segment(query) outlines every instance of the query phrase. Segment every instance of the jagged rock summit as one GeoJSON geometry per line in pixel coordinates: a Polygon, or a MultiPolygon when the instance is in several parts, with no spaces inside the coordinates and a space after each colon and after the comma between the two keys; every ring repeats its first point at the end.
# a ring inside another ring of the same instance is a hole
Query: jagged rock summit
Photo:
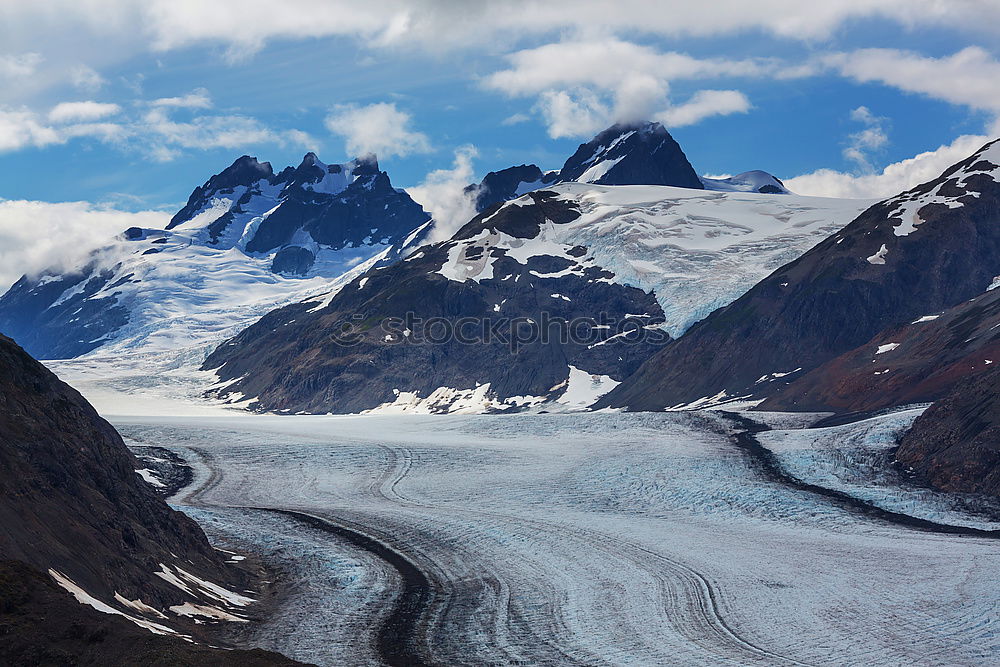
{"type": "Polygon", "coordinates": [[[238,247],[251,254],[262,254],[289,247],[305,248],[315,256],[319,247],[337,250],[347,247],[398,242],[430,218],[406,193],[393,188],[386,172],[380,171],[376,155],[367,155],[343,164],[326,164],[310,151],[297,167],[287,167],[276,175],[269,163],[258,162],[256,158],[245,156],[195,190],[184,207],[171,220],[166,229],[182,228],[203,230],[198,240],[215,247],[238,247]]]}

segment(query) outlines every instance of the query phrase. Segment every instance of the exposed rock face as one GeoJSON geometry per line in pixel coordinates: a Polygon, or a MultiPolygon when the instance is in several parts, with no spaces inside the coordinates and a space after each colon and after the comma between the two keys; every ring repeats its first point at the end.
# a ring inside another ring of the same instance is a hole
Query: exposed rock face
{"type": "MultiPolygon", "coordinates": [[[[551,184],[574,181],[607,185],[664,185],[700,189],[704,187],[680,147],[659,123],[616,124],[603,131],[590,141],[580,146],[559,171],[544,172],[535,165],[520,165],[488,173],[480,184],[467,186],[466,191],[475,194],[476,211],[481,212],[496,204],[513,199],[551,184]]],[[[724,183],[718,189],[729,190],[750,189],[724,183]]]]}
{"type": "Polygon", "coordinates": [[[558,172],[550,172],[544,173],[534,164],[517,166],[494,172],[489,172],[478,186],[472,184],[466,188],[466,192],[474,192],[476,197],[475,205],[477,212],[481,212],[495,205],[515,198],[527,193],[541,188],[556,181],[558,177],[558,172]]]}
{"type": "MultiPolygon", "coordinates": [[[[168,608],[187,603],[231,608],[178,570],[242,594],[249,580],[242,570],[226,565],[194,521],[170,508],[136,473],[135,461],[114,429],[100,417],[84,399],[6,337],[0,338],[0,560],[19,561],[37,573],[55,573],[78,588],[87,596],[132,619],[140,633],[152,622],[161,634],[191,633],[191,623],[168,608]],[[155,573],[162,572],[186,582],[187,591],[155,573]]],[[[29,592],[28,611],[33,613],[52,604],[47,590],[29,592]]],[[[66,601],[88,610],[64,593],[66,601]]],[[[16,608],[20,594],[3,592],[13,596],[16,608]]]]}
{"type": "Polygon", "coordinates": [[[274,653],[261,650],[221,650],[171,637],[152,634],[121,617],[100,613],[80,604],[49,577],[18,561],[0,561],[0,661],[7,665],[89,665],[106,667],[117,665],[218,665],[224,667],[280,667],[301,664],[274,653]]]}
{"type": "Polygon", "coordinates": [[[912,322],[925,314],[939,312],[982,293],[1000,272],[1000,145],[994,142],[944,172],[941,177],[873,206],[842,230],[797,259],[773,273],[735,302],[715,312],[641,366],[640,370],[597,404],[640,410],[719,402],[736,397],[766,397],[795,377],[792,373],[808,371],[845,352],[865,344],[880,331],[912,322]]]}
{"type": "Polygon", "coordinates": [[[466,192],[475,194],[477,213],[492,206],[557,183],[578,182],[608,185],[660,185],[728,192],[746,192],[766,194],[791,194],[780,180],[767,172],[754,170],[723,178],[698,177],[680,147],[660,123],[643,122],[627,124],[617,124],[603,131],[592,140],[580,146],[559,171],[544,172],[535,165],[520,165],[489,173],[480,184],[467,186],[466,192]]]}
{"type": "Polygon", "coordinates": [[[173,216],[166,229],[170,229],[191,219],[211,204],[212,199],[221,195],[234,192],[237,187],[250,188],[259,182],[272,180],[274,175],[271,165],[267,162],[261,163],[254,157],[244,155],[220,173],[213,176],[203,185],[196,188],[192,193],[186,205],[173,216]]]}
{"type": "Polygon", "coordinates": [[[62,274],[49,274],[39,278],[21,277],[0,299],[0,330],[8,333],[27,349],[41,358],[67,358],[83,354],[99,346],[103,336],[124,326],[129,320],[129,311],[118,302],[116,289],[133,277],[94,261],[78,271],[62,274]]]}
{"type": "Polygon", "coordinates": [[[359,247],[375,242],[385,245],[400,241],[418,227],[429,220],[429,215],[405,193],[393,188],[387,174],[380,171],[374,156],[368,156],[344,165],[324,165],[310,152],[296,170],[287,169],[273,179],[273,186],[283,185],[279,198],[281,204],[265,216],[244,246],[249,253],[266,253],[294,242],[298,234],[307,234],[315,243],[337,250],[348,246],[359,247]]]}
{"type": "Polygon", "coordinates": [[[995,289],[940,313],[929,313],[903,326],[881,332],[865,344],[833,359],[788,384],[758,407],[763,410],[867,411],[914,403],[930,402],[949,394],[959,382],[1000,362],[1000,290],[995,289]]]}
{"type": "Polygon", "coordinates": [[[342,165],[326,165],[310,152],[299,166],[274,174],[270,164],[245,155],[194,191],[186,204],[163,230],[132,228],[94,252],[86,265],[75,271],[49,270],[39,276],[23,277],[0,299],[0,328],[36,357],[47,359],[73,358],[129,337],[145,344],[172,316],[188,323],[196,309],[199,321],[213,320],[209,312],[215,303],[220,311],[209,329],[219,330],[228,321],[239,325],[238,313],[260,314],[295,299],[298,290],[309,289],[302,279],[336,279],[357,264],[385,252],[386,262],[397,258],[406,244],[418,241],[416,231],[429,221],[429,215],[403,191],[393,188],[387,174],[381,171],[374,156],[362,157],[342,165]],[[278,286],[269,268],[290,281],[278,286]]]}
{"type": "Polygon", "coordinates": [[[221,379],[234,381],[219,392],[223,396],[236,392],[256,397],[258,409],[315,412],[356,412],[392,403],[401,408],[420,402],[429,411],[509,409],[560,398],[567,393],[572,374],[605,377],[605,383],[622,379],[667,336],[647,328],[664,320],[653,294],[612,282],[613,275],[596,264],[585,248],[546,243],[532,250],[544,227],[564,225],[580,216],[576,206],[545,190],[528,194],[525,203],[484,212],[460,230],[451,241],[425,246],[402,262],[372,271],[345,287],[326,305],[310,301],[274,311],[211,354],[204,368],[217,369],[221,379]],[[579,322],[577,336],[571,340],[560,327],[567,322],[579,322]],[[615,335],[625,323],[642,342],[615,335]],[[477,265],[482,270],[488,261],[491,267],[466,280],[477,265]],[[616,320],[609,325],[597,320],[600,313],[616,320]]]}
{"type": "Polygon", "coordinates": [[[275,254],[271,264],[271,271],[275,273],[291,274],[296,275],[306,275],[315,262],[315,256],[309,249],[296,246],[292,246],[283,248],[275,254]]]}
{"type": "Polygon", "coordinates": [[[897,452],[897,459],[901,465],[911,468],[914,474],[934,486],[947,491],[981,493],[1000,497],[1000,368],[991,365],[987,370],[976,373],[956,385],[948,394],[931,405],[915,422],[903,438],[897,452]]]}
{"type": "Polygon", "coordinates": [[[658,123],[617,124],[602,132],[589,142],[582,144],[566,162],[559,173],[559,181],[575,181],[607,185],[665,185],[696,189],[703,189],[703,185],[681,148],[664,127],[658,123]]]}

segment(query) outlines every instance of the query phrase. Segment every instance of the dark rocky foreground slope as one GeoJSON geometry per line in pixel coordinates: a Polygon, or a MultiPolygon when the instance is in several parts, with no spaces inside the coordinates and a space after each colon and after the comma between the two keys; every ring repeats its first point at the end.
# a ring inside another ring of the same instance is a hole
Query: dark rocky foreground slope
{"type": "Polygon", "coordinates": [[[1000,149],[994,141],[944,172],[940,177],[871,207],[852,223],[799,258],[771,274],[741,298],[716,311],[644,363],[638,371],[596,405],[650,410],[744,397],[767,397],[789,380],[871,340],[879,331],[905,325],[929,313],[939,312],[983,293],[1000,271],[1000,149]]]}
{"type": "MultiPolygon", "coordinates": [[[[135,461],[116,432],[84,399],[6,337],[0,336],[0,562],[0,663],[9,664],[122,664],[115,659],[135,637],[151,657],[163,646],[162,658],[202,655],[204,649],[189,646],[180,636],[200,637],[203,633],[189,618],[170,608],[188,605],[210,606],[243,617],[248,600],[230,603],[205,581],[242,594],[251,582],[250,574],[225,563],[193,520],[169,508],[135,472],[135,461]],[[57,658],[61,655],[79,655],[77,662],[57,658]],[[93,607],[103,605],[104,614],[93,607]],[[77,602],[83,596],[90,604],[77,602]]],[[[246,655],[249,664],[279,664],[280,656],[260,656],[246,655]]]]}
{"type": "Polygon", "coordinates": [[[865,344],[831,360],[786,385],[759,406],[761,410],[864,412],[908,404],[930,402],[943,397],[967,377],[989,369],[995,363],[1000,363],[1000,290],[994,289],[940,313],[929,313],[900,327],[894,327],[881,332],[865,344]]]}
{"type": "Polygon", "coordinates": [[[927,314],[903,326],[880,332],[871,341],[826,363],[790,383],[759,406],[761,410],[799,410],[867,413],[897,406],[935,401],[903,437],[895,459],[921,481],[945,491],[980,493],[1000,496],[1000,357],[1000,290],[994,289],[940,313],[927,314]]]}
{"type": "Polygon", "coordinates": [[[429,400],[434,411],[501,409],[520,407],[559,397],[567,391],[572,367],[589,374],[620,380],[667,338],[660,332],[645,329],[664,320],[653,294],[612,282],[614,275],[597,265],[585,247],[538,243],[544,226],[568,224],[580,216],[575,205],[546,190],[529,194],[524,204],[491,209],[476,217],[448,241],[427,246],[398,264],[372,271],[343,288],[328,304],[308,302],[273,311],[217,350],[205,362],[204,369],[216,369],[221,380],[228,382],[218,394],[256,397],[256,409],[302,412],[355,412],[402,400],[429,400]],[[577,323],[572,337],[563,324],[577,323]],[[640,341],[617,335],[628,330],[640,341]],[[602,313],[610,322],[597,321],[602,313]]]}
{"type": "Polygon", "coordinates": [[[116,665],[217,665],[221,667],[282,667],[302,664],[265,650],[225,650],[192,643],[177,638],[153,634],[120,617],[100,613],[79,603],[49,578],[21,561],[0,561],[0,662],[7,665],[71,665],[101,667],[116,665]]]}
{"type": "Polygon", "coordinates": [[[975,374],[958,383],[943,397],[934,403],[919,417],[902,439],[896,457],[900,464],[909,468],[919,478],[938,488],[950,491],[980,493],[1000,497],[1000,368],[993,366],[986,370],[975,374]]]}

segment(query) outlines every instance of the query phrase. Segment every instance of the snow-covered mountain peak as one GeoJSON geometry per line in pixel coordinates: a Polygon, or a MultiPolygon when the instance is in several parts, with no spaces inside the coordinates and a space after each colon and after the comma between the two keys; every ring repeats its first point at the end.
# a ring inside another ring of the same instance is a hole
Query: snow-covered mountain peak
{"type": "MultiPolygon", "coordinates": [[[[387,174],[380,170],[376,156],[371,153],[342,164],[325,164],[314,152],[308,152],[297,167],[287,167],[275,176],[270,164],[245,156],[195,190],[182,210],[174,216],[167,228],[190,231],[191,242],[221,248],[237,247],[252,254],[270,253],[289,245],[303,247],[315,256],[318,245],[336,249],[394,243],[427,221],[429,216],[405,192],[394,189],[387,174]]],[[[312,262],[297,261],[283,266],[293,266],[306,271],[312,262]]]]}
{"type": "Polygon", "coordinates": [[[100,347],[168,348],[180,341],[205,341],[250,321],[273,307],[339,288],[341,275],[373,262],[394,260],[428,223],[429,215],[404,191],[395,189],[373,154],[342,164],[327,165],[311,152],[298,165],[274,174],[270,164],[245,155],[195,189],[187,203],[164,230],[132,228],[92,253],[85,265],[70,272],[52,269],[37,279],[23,277],[0,301],[0,330],[12,335],[36,356],[47,359],[78,356],[100,347]]]}
{"type": "Polygon", "coordinates": [[[699,189],[703,189],[703,185],[679,145],[661,124],[653,122],[616,124],[601,132],[590,141],[582,145],[564,164],[559,177],[559,181],[575,181],[607,185],[664,185],[699,189]]]}
{"type": "Polygon", "coordinates": [[[332,195],[338,194],[362,177],[367,177],[369,182],[380,174],[376,157],[371,154],[355,159],[343,164],[325,164],[312,152],[308,152],[297,168],[287,167],[272,182],[282,185],[282,196],[294,195],[296,191],[315,192],[332,195]]]}
{"type": "Polygon", "coordinates": [[[485,176],[480,184],[467,186],[465,191],[475,197],[476,212],[481,212],[494,205],[523,195],[555,182],[559,177],[559,171],[543,172],[539,167],[533,164],[522,164],[497,171],[491,171],[485,176]]]}
{"type": "Polygon", "coordinates": [[[779,179],[770,173],[760,170],[752,170],[732,176],[713,178],[705,177],[701,179],[705,189],[711,190],[733,192],[756,192],[764,194],[792,194],[779,179]]]}
{"type": "Polygon", "coordinates": [[[972,198],[980,197],[985,188],[993,188],[996,183],[1000,183],[1000,139],[988,143],[969,157],[946,170],[939,178],[906,191],[886,201],[886,205],[892,209],[887,215],[894,224],[894,235],[899,237],[909,235],[918,229],[926,220],[922,215],[928,207],[945,207],[951,209],[959,208],[972,198]]]}
{"type": "Polygon", "coordinates": [[[580,146],[559,171],[544,171],[534,164],[523,164],[488,173],[481,183],[468,186],[466,192],[475,197],[476,211],[481,212],[497,204],[558,183],[575,182],[603,185],[661,185],[700,190],[770,194],[792,194],[778,178],[763,170],[750,170],[733,176],[707,177],[699,178],[678,144],[660,123],[644,121],[633,123],[620,123],[603,130],[590,141],[580,146]]]}
{"type": "Polygon", "coordinates": [[[542,188],[482,212],[446,241],[425,245],[396,264],[370,271],[329,298],[296,305],[272,313],[214,352],[203,368],[216,370],[221,383],[217,395],[232,400],[256,399],[258,408],[313,412],[354,412],[368,410],[488,411],[522,409],[564,409],[589,403],[629,376],[642,361],[705,315],[737,298],[761,278],[841,228],[872,203],[749,192],[715,192],[667,186],[633,185],[610,186],[565,182],[542,188]],[[330,322],[344,321],[360,312],[377,325],[358,330],[357,345],[343,346],[329,342],[330,322]],[[500,332],[510,322],[538,328],[539,336],[525,336],[529,344],[511,349],[500,332]],[[430,345],[421,323],[449,320],[457,335],[430,345]],[[391,322],[411,321],[414,327],[394,332],[391,322]],[[489,334],[465,336],[466,325],[489,334]]]}
{"type": "Polygon", "coordinates": [[[237,199],[246,191],[264,182],[270,184],[274,178],[274,173],[270,162],[259,162],[256,157],[244,155],[233,162],[230,166],[210,178],[201,186],[195,188],[184,207],[173,216],[165,229],[171,229],[187,222],[211,206],[211,202],[218,198],[228,196],[237,199]],[[241,188],[240,194],[235,193],[241,188]]]}

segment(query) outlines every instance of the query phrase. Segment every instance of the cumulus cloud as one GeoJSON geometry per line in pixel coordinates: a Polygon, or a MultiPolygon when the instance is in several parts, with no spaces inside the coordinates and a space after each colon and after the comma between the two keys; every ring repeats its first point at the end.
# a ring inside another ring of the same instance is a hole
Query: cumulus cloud
{"type": "Polygon", "coordinates": [[[430,141],[425,134],[412,129],[412,117],[407,113],[398,109],[395,104],[382,102],[365,106],[349,105],[339,105],[326,117],[325,124],[329,131],[344,138],[347,152],[353,155],[374,153],[381,157],[403,156],[415,153],[425,153],[431,150],[430,141]]]}
{"type": "Polygon", "coordinates": [[[961,135],[950,143],[889,165],[879,171],[872,167],[872,154],[887,146],[886,119],[875,115],[866,106],[858,107],[851,114],[852,119],[865,125],[864,130],[851,134],[843,155],[858,165],[863,173],[857,174],[825,169],[783,180],[789,189],[800,194],[835,197],[880,198],[888,197],[935,178],[948,167],[960,161],[1000,135],[1000,64],[982,49],[971,47],[950,56],[939,58],[924,57],[911,52],[887,49],[870,49],[827,57],[827,63],[837,66],[843,74],[861,81],[876,81],[908,91],[986,111],[993,116],[987,124],[986,134],[961,135]]]}
{"type": "Polygon", "coordinates": [[[311,148],[316,144],[306,133],[296,130],[280,131],[271,129],[252,117],[233,115],[198,116],[186,121],[177,121],[171,118],[164,108],[154,108],[145,114],[136,134],[141,142],[147,142],[151,145],[150,156],[157,161],[170,161],[179,155],[179,149],[239,148],[256,144],[269,143],[281,145],[296,145],[311,148]]]}
{"type": "Polygon", "coordinates": [[[160,98],[152,101],[151,105],[155,107],[167,107],[197,109],[207,109],[213,107],[211,99],[207,90],[203,88],[199,88],[184,96],[168,97],[160,98]]]}
{"type": "Polygon", "coordinates": [[[170,214],[158,211],[129,212],[85,202],[50,203],[46,202],[0,199],[0,291],[4,291],[23,274],[36,275],[48,268],[63,270],[78,267],[87,253],[103,244],[112,236],[131,226],[163,228],[169,220],[170,214]]]}
{"type": "Polygon", "coordinates": [[[874,115],[866,106],[860,106],[851,111],[851,119],[864,125],[863,129],[848,136],[849,144],[843,151],[844,157],[853,162],[864,172],[871,172],[873,168],[871,156],[888,145],[888,136],[885,129],[885,124],[888,119],[874,115]]]}
{"type": "Polygon", "coordinates": [[[70,80],[73,86],[81,90],[91,92],[98,90],[105,85],[106,81],[95,69],[83,64],[77,64],[70,68],[70,80]]]}
{"type": "Polygon", "coordinates": [[[847,53],[832,54],[824,59],[842,75],[860,82],[876,81],[909,92],[926,95],[938,99],[976,109],[1000,112],[1000,63],[983,48],[972,46],[946,57],[936,58],[923,56],[913,52],[894,49],[865,49],[847,53]]]}
{"type": "Polygon", "coordinates": [[[536,96],[535,110],[542,116],[552,137],[585,136],[616,121],[625,122],[653,118],[672,126],[690,125],[710,116],[746,112],[750,107],[749,99],[737,90],[699,90],[685,103],[673,104],[669,95],[671,81],[727,77],[802,76],[802,67],[790,68],[775,60],[699,58],[676,52],[661,52],[651,47],[613,38],[558,42],[516,52],[507,56],[509,67],[483,78],[484,87],[514,97],[536,96]]]}
{"type": "Polygon", "coordinates": [[[5,79],[20,79],[32,76],[43,59],[40,54],[33,52],[19,54],[10,54],[0,55],[0,78],[5,79]]]}
{"type": "MultiPolygon", "coordinates": [[[[122,149],[143,152],[153,160],[163,162],[175,159],[186,149],[202,150],[216,148],[237,149],[262,144],[303,147],[313,151],[319,143],[307,133],[296,129],[274,129],[249,116],[220,114],[192,116],[182,121],[173,118],[170,113],[178,107],[197,108],[200,104],[183,102],[187,96],[178,103],[155,104],[151,107],[139,108],[141,113],[118,119],[124,110],[116,104],[88,101],[59,103],[44,116],[26,108],[0,108],[0,153],[31,147],[45,147],[83,138],[110,144],[122,149]]],[[[196,97],[208,97],[197,91],[196,97]]]]}
{"type": "Polygon", "coordinates": [[[421,184],[407,189],[408,194],[432,216],[434,223],[430,239],[432,243],[450,238],[463,225],[475,216],[475,191],[466,192],[465,188],[475,179],[473,160],[479,153],[473,145],[467,145],[456,149],[452,168],[431,171],[421,184]]]}
{"type": "Polygon", "coordinates": [[[515,52],[506,57],[509,67],[485,77],[484,83],[487,87],[512,95],[532,95],[545,90],[587,85],[606,90],[616,90],[623,86],[630,88],[637,86],[634,77],[642,77],[648,87],[649,82],[676,79],[698,79],[722,76],[752,76],[774,71],[776,65],[772,61],[712,59],[699,59],[676,52],[660,52],[650,47],[612,38],[605,39],[561,41],[515,52]]]}
{"type": "Polygon", "coordinates": [[[735,90],[705,90],[697,92],[688,102],[670,108],[653,117],[665,125],[672,127],[679,127],[694,124],[705,118],[713,116],[748,112],[751,107],[750,102],[744,94],[735,90]]]}
{"type": "Polygon", "coordinates": [[[548,128],[548,134],[553,138],[572,137],[592,134],[608,125],[611,117],[610,108],[593,92],[587,89],[578,89],[574,91],[545,91],[541,93],[535,107],[542,115],[548,128]]]}
{"type": "Polygon", "coordinates": [[[435,50],[480,46],[485,41],[513,40],[526,35],[543,35],[599,28],[671,37],[725,35],[757,30],[789,39],[812,41],[826,38],[852,20],[882,18],[905,27],[953,28],[984,35],[1000,35],[1000,5],[980,0],[827,0],[804,7],[798,0],[727,0],[686,4],[681,11],[650,11],[649,0],[577,0],[568,11],[564,3],[517,0],[500,3],[457,3],[452,0],[384,0],[372,3],[359,3],[348,0],[285,0],[279,13],[270,0],[253,0],[204,2],[200,0],[103,0],[97,3],[74,0],[48,0],[44,3],[12,2],[0,5],[0,23],[14,28],[8,32],[30,44],[41,26],[57,23],[76,29],[69,34],[126,37],[136,34],[135,48],[174,49],[197,43],[216,43],[228,46],[231,57],[250,54],[272,40],[345,36],[359,38],[373,47],[415,46],[435,50]],[[239,30],[232,29],[234,19],[239,21],[239,30]]]}
{"type": "Polygon", "coordinates": [[[0,108],[0,152],[16,150],[29,146],[41,147],[64,142],[65,138],[59,132],[43,123],[34,112],[26,109],[6,109],[0,108]]]}
{"type": "Polygon", "coordinates": [[[49,121],[55,123],[63,123],[75,121],[93,121],[117,114],[122,110],[119,105],[111,103],[101,103],[93,101],[82,101],[78,102],[66,102],[60,103],[53,107],[48,114],[49,121]]]}
{"type": "Polygon", "coordinates": [[[966,158],[989,141],[990,137],[983,135],[962,135],[949,144],[889,165],[877,172],[859,175],[825,169],[783,180],[787,187],[798,194],[816,196],[880,199],[891,196],[937,177],[948,167],[966,158]]]}

